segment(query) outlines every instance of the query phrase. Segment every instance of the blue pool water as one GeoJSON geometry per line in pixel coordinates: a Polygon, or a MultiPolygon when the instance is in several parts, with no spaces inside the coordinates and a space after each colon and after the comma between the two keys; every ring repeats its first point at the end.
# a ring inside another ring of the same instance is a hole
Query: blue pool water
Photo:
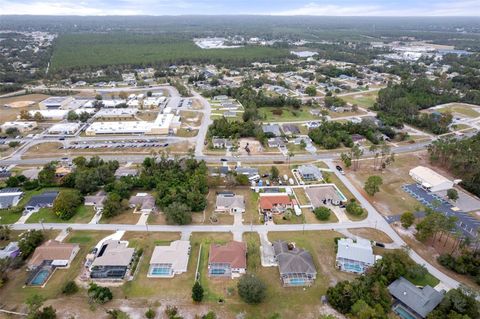
{"type": "Polygon", "coordinates": [[[37,273],[30,283],[30,285],[39,286],[43,285],[46,281],[48,278],[50,274],[50,271],[46,269],[42,269],[37,273]]]}
{"type": "Polygon", "coordinates": [[[157,268],[153,268],[151,272],[152,275],[169,275],[170,273],[170,268],[160,267],[155,267],[157,268]]]}
{"type": "Polygon", "coordinates": [[[409,313],[409,312],[399,305],[394,309],[394,312],[398,314],[401,318],[406,319],[416,319],[416,317],[415,317],[409,313]]]}
{"type": "Polygon", "coordinates": [[[346,271],[359,272],[363,272],[363,270],[361,266],[359,265],[354,264],[350,264],[346,263],[345,265],[344,263],[344,268],[346,271]]]}
{"type": "Polygon", "coordinates": [[[225,272],[225,269],[211,269],[211,274],[214,275],[221,275],[225,274],[226,270],[225,272]]]}
{"type": "Polygon", "coordinates": [[[300,278],[292,278],[294,279],[290,279],[289,284],[293,286],[298,286],[305,285],[305,280],[300,278]]]}

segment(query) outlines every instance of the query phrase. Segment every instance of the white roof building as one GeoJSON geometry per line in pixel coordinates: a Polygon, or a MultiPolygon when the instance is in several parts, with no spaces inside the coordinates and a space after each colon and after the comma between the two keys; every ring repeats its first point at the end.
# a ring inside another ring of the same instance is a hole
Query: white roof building
{"type": "Polygon", "coordinates": [[[370,241],[360,238],[355,241],[350,238],[342,238],[338,240],[337,246],[338,246],[336,258],[336,265],[343,271],[358,273],[363,273],[369,267],[373,266],[378,257],[373,254],[373,250],[370,241]]]}
{"type": "Polygon", "coordinates": [[[70,96],[52,96],[44,100],[39,103],[39,108],[42,109],[53,109],[66,108],[67,105],[74,100],[74,98],[70,96]]]}
{"type": "Polygon", "coordinates": [[[80,123],[57,123],[52,126],[48,129],[48,133],[51,134],[73,134],[78,130],[80,129],[81,125],[80,123]]]}
{"type": "Polygon", "coordinates": [[[19,132],[26,132],[32,130],[37,127],[37,122],[33,121],[15,121],[11,122],[5,122],[1,127],[2,132],[6,132],[9,128],[14,128],[18,129],[19,132]]]}
{"type": "Polygon", "coordinates": [[[191,247],[190,242],[185,240],[177,240],[172,242],[169,246],[156,246],[154,250],[150,261],[150,265],[147,277],[171,278],[178,274],[186,272],[188,267],[188,263],[191,247]]]}
{"type": "Polygon", "coordinates": [[[422,166],[418,166],[410,170],[409,174],[416,182],[420,184],[425,188],[433,192],[444,191],[452,188],[454,184],[454,181],[452,181],[443,176],[438,173],[427,167],[422,166]]]}
{"type": "Polygon", "coordinates": [[[47,120],[60,120],[65,119],[69,111],[68,110],[58,109],[45,109],[43,110],[35,110],[29,111],[29,115],[33,117],[34,117],[36,113],[40,113],[43,118],[47,120]]]}

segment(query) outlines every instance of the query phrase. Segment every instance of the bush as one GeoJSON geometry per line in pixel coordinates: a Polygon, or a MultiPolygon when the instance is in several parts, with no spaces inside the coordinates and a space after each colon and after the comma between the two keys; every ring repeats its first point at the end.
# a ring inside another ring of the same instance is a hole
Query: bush
{"type": "Polygon", "coordinates": [[[329,208],[325,207],[317,207],[319,208],[315,208],[314,211],[313,211],[317,219],[324,221],[328,220],[331,214],[331,210],[329,208]]]}
{"type": "Polygon", "coordinates": [[[243,301],[249,304],[256,304],[260,303],[265,299],[266,295],[266,287],[264,283],[256,276],[247,274],[242,276],[239,281],[237,287],[239,295],[243,301]]]}
{"type": "Polygon", "coordinates": [[[170,224],[174,224],[183,225],[190,224],[192,219],[192,213],[190,209],[186,204],[178,202],[173,202],[163,210],[166,217],[167,222],[170,224]]]}
{"type": "Polygon", "coordinates": [[[361,216],[365,211],[356,201],[355,199],[351,199],[347,205],[346,204],[346,209],[347,213],[348,213],[355,216],[361,216]]]}
{"type": "Polygon", "coordinates": [[[147,319],[151,319],[155,318],[156,314],[156,312],[151,308],[150,308],[145,312],[145,316],[147,319]]]}
{"type": "Polygon", "coordinates": [[[406,212],[402,214],[400,220],[403,228],[409,228],[414,223],[415,219],[415,215],[411,212],[406,212]]]}
{"type": "Polygon", "coordinates": [[[98,286],[97,284],[93,283],[91,283],[88,290],[88,295],[92,302],[98,303],[100,304],[104,304],[109,301],[112,300],[113,296],[111,290],[107,287],[98,286]]]}
{"type": "Polygon", "coordinates": [[[73,281],[68,281],[63,288],[62,293],[68,295],[72,295],[78,292],[78,288],[77,284],[73,281]]]}

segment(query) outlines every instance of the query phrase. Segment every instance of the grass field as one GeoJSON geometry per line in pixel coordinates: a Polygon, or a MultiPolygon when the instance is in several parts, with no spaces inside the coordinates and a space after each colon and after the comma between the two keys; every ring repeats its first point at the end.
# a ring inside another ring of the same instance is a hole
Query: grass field
{"type": "Polygon", "coordinates": [[[41,219],[45,223],[87,223],[91,220],[95,213],[95,212],[92,206],[81,206],[78,210],[76,214],[71,218],[67,220],[60,219],[53,211],[51,208],[44,208],[40,209],[37,213],[32,214],[32,216],[25,223],[38,223],[41,219]]]}
{"type": "Polygon", "coordinates": [[[369,108],[373,107],[374,103],[375,103],[378,96],[378,91],[370,91],[372,92],[367,92],[349,95],[347,96],[342,96],[341,98],[347,102],[352,104],[356,104],[361,107],[369,108]]]}
{"type": "Polygon", "coordinates": [[[479,108],[475,108],[475,106],[473,105],[461,103],[451,103],[437,110],[440,112],[445,112],[449,111],[453,113],[457,113],[467,117],[470,118],[475,118],[480,117],[480,113],[478,111],[479,108]]]}
{"type": "Polygon", "coordinates": [[[181,63],[188,60],[202,62],[208,61],[225,62],[241,62],[263,60],[268,58],[285,57],[289,55],[287,50],[265,47],[250,46],[241,48],[229,49],[213,49],[205,50],[201,49],[188,39],[180,40],[167,37],[163,35],[148,35],[121,33],[111,33],[107,34],[73,34],[61,35],[56,42],[52,58],[52,70],[89,66],[98,66],[122,64],[181,63]]]}
{"type": "Polygon", "coordinates": [[[316,117],[309,112],[310,108],[306,107],[302,107],[298,110],[294,110],[293,108],[289,107],[276,108],[272,107],[261,107],[263,108],[258,108],[258,112],[260,117],[266,121],[273,122],[304,121],[318,119],[318,117],[316,117]],[[274,114],[271,112],[276,110],[283,110],[281,115],[274,114]]]}

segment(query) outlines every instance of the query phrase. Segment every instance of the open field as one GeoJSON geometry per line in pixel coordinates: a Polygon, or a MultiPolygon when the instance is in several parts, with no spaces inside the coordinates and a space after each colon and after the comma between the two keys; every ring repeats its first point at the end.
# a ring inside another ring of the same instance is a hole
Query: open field
{"type": "Polygon", "coordinates": [[[129,208],[110,218],[103,217],[100,219],[100,223],[107,224],[136,224],[140,218],[141,214],[134,214],[133,212],[134,208],[129,208]]]}
{"type": "Polygon", "coordinates": [[[190,39],[180,40],[162,35],[147,35],[120,33],[110,33],[108,34],[70,34],[60,36],[54,48],[51,68],[56,70],[86,66],[100,66],[122,64],[139,64],[158,63],[173,64],[188,60],[197,61],[214,60],[218,62],[257,61],[273,57],[285,57],[289,55],[288,50],[264,47],[254,47],[250,46],[232,49],[217,49],[203,50],[197,46],[190,39]]]}
{"type": "Polygon", "coordinates": [[[372,91],[370,92],[363,92],[365,93],[360,92],[357,94],[344,96],[340,97],[347,102],[351,104],[356,104],[361,107],[369,108],[373,107],[374,103],[375,103],[378,96],[378,91],[372,91]]]}
{"type": "Polygon", "coordinates": [[[412,211],[419,206],[419,202],[402,190],[401,186],[408,183],[414,183],[409,174],[409,170],[419,165],[429,166],[426,157],[426,153],[422,152],[414,155],[397,155],[394,163],[389,166],[382,172],[377,170],[373,171],[373,160],[367,160],[361,161],[360,167],[356,172],[350,169],[346,170],[347,177],[351,180],[358,190],[384,215],[399,215],[406,211],[412,211]],[[370,175],[377,175],[382,177],[384,184],[380,187],[380,191],[372,197],[366,194],[363,189],[364,183],[370,175]]]}
{"type": "Polygon", "coordinates": [[[27,111],[38,109],[38,102],[39,102],[49,97],[48,95],[40,94],[27,94],[29,95],[24,95],[6,98],[0,98],[0,123],[3,123],[7,121],[15,121],[22,110],[29,110],[27,111]],[[10,105],[15,107],[7,107],[4,105],[10,105]]]}
{"type": "Polygon", "coordinates": [[[301,107],[300,109],[296,110],[291,107],[273,108],[275,107],[262,107],[258,109],[259,116],[267,122],[286,122],[303,121],[319,119],[309,112],[311,108],[305,107],[301,107]],[[274,114],[275,110],[281,110],[283,114],[279,115],[274,114]]]}
{"type": "Polygon", "coordinates": [[[452,113],[457,113],[461,115],[465,116],[469,118],[475,118],[480,117],[480,115],[479,111],[480,107],[475,105],[468,104],[462,103],[451,103],[443,107],[436,110],[442,113],[449,111],[452,113]]]}

